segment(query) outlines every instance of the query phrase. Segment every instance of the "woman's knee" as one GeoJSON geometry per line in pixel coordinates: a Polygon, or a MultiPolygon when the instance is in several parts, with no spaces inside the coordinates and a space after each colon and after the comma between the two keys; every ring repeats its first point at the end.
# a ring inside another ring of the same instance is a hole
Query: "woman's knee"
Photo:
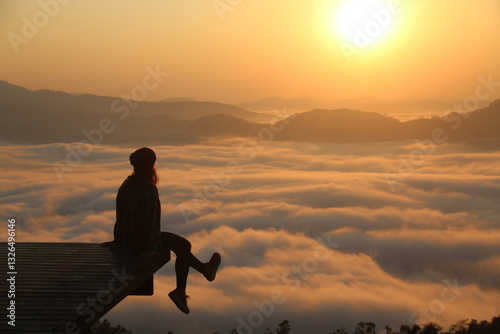
{"type": "Polygon", "coordinates": [[[166,248],[170,249],[176,253],[190,253],[191,249],[191,244],[187,239],[175,234],[167,232],[162,232],[162,240],[165,244],[166,248]]]}
{"type": "Polygon", "coordinates": [[[181,241],[180,241],[183,252],[190,253],[191,251],[192,246],[190,242],[186,239],[181,237],[181,241]]]}

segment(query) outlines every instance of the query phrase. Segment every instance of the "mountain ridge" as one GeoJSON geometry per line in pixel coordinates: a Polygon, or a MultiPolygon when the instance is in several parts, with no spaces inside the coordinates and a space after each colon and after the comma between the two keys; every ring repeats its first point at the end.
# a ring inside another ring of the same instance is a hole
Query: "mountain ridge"
{"type": "MultiPolygon", "coordinates": [[[[308,111],[316,108],[327,109],[351,109],[360,110],[395,116],[406,119],[413,119],[419,116],[425,116],[442,115],[448,112],[454,104],[459,102],[437,100],[435,99],[424,99],[413,101],[386,101],[375,97],[368,96],[362,97],[332,101],[312,99],[287,99],[279,97],[269,97],[260,99],[256,101],[238,104],[238,106],[251,111],[262,112],[281,108],[285,107],[291,110],[300,111],[308,111]]],[[[492,102],[486,101],[481,101],[479,108],[487,107],[492,102]]]]}
{"type": "Polygon", "coordinates": [[[138,112],[121,99],[91,95],[74,95],[63,92],[32,91],[0,81],[0,114],[3,120],[0,126],[0,139],[7,142],[36,144],[56,142],[93,141],[108,144],[134,143],[147,144],[185,144],[199,142],[207,138],[218,137],[256,137],[265,129],[274,131],[274,140],[314,142],[353,143],[385,141],[421,140],[432,138],[435,130],[440,129],[449,141],[461,141],[482,140],[500,137],[500,100],[495,101],[488,106],[466,114],[448,113],[441,117],[424,118],[406,121],[402,121],[380,113],[343,108],[333,110],[321,108],[295,114],[272,124],[252,122],[241,117],[242,113],[232,113],[239,108],[214,102],[185,101],[165,102],[144,102],[138,112]],[[206,110],[191,112],[191,119],[184,119],[178,116],[187,110],[193,110],[193,105],[200,109],[206,110]],[[167,111],[155,112],[158,106],[168,106],[167,111]],[[109,101],[120,103],[113,108],[109,101]],[[107,107],[103,110],[97,108],[103,104],[107,107]]]}
{"type": "MultiPolygon", "coordinates": [[[[117,101],[126,101],[117,97],[103,96],[91,94],[73,94],[65,92],[44,89],[38,90],[31,90],[0,80],[0,96],[3,108],[19,109],[21,107],[32,107],[36,106],[37,110],[45,108],[52,111],[67,112],[81,111],[91,113],[103,114],[104,115],[109,113],[112,106],[117,101]]],[[[148,117],[157,114],[168,114],[182,119],[193,120],[205,116],[218,113],[226,113],[241,118],[258,122],[266,121],[270,119],[269,115],[253,112],[232,105],[215,102],[204,102],[186,98],[174,98],[155,102],[147,101],[129,101],[131,105],[137,105],[130,111],[136,116],[148,117]]]]}

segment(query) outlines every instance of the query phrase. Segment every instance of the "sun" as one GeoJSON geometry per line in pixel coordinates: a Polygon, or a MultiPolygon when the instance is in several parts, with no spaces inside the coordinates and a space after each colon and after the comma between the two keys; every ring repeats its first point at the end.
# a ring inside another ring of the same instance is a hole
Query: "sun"
{"type": "Polygon", "coordinates": [[[357,48],[364,48],[376,45],[387,37],[393,29],[395,24],[402,9],[400,5],[395,1],[379,0],[344,0],[336,9],[332,21],[332,27],[334,31],[341,39],[357,48]]]}

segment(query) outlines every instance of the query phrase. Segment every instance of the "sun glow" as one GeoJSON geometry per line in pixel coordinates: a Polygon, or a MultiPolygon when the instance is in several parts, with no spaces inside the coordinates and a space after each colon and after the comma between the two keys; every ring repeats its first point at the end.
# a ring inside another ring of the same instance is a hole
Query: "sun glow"
{"type": "Polygon", "coordinates": [[[401,4],[397,1],[377,0],[346,0],[337,7],[333,18],[332,27],[335,33],[341,37],[341,39],[357,48],[366,48],[374,45],[386,38],[393,29],[398,16],[402,10],[401,4]]]}

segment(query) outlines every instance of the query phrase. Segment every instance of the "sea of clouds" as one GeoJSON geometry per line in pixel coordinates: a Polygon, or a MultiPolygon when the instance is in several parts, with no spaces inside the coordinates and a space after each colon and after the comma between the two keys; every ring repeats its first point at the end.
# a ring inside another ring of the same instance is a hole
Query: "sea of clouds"
{"type": "MultiPolygon", "coordinates": [[[[265,333],[267,327],[273,329],[286,318],[290,321],[293,332],[327,334],[342,326],[351,332],[358,321],[373,321],[382,329],[386,324],[398,328],[400,324],[435,322],[447,326],[464,318],[489,319],[499,314],[500,292],[500,151],[464,144],[443,144],[415,159],[416,142],[355,144],[262,142],[244,138],[209,141],[201,145],[151,146],[157,153],[158,184],[162,205],[162,229],[183,235],[192,242],[195,255],[205,262],[214,251],[221,252],[223,261],[216,280],[211,284],[192,269],[188,284],[190,316],[180,313],[166,295],[175,285],[173,264],[169,263],[155,275],[155,295],[151,297],[129,297],[105,316],[114,324],[120,324],[137,333],[225,333],[237,328],[240,333],[265,333]],[[405,162],[413,162],[411,169],[401,169],[405,162]]],[[[0,179],[0,211],[5,218],[16,218],[18,241],[101,242],[111,240],[115,214],[115,197],[120,183],[132,172],[127,156],[138,147],[93,146],[79,159],[67,155],[78,149],[77,144],[11,145],[4,143],[0,148],[2,156],[0,179]]]]}

